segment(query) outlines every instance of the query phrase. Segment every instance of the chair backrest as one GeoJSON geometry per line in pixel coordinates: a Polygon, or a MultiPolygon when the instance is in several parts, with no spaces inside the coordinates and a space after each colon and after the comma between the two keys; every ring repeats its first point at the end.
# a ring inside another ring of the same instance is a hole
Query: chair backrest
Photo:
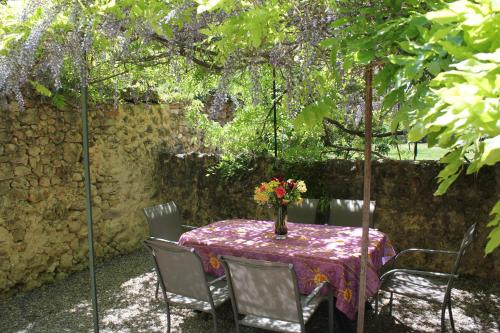
{"type": "Polygon", "coordinates": [[[316,224],[316,216],[317,208],[319,203],[319,199],[311,199],[306,198],[299,204],[294,204],[288,205],[287,211],[288,213],[288,221],[293,222],[311,224],[316,224]]]}
{"type": "Polygon", "coordinates": [[[194,250],[180,246],[175,243],[165,240],[154,238],[150,238],[144,241],[145,245],[152,253],[155,263],[160,282],[164,291],[193,298],[213,304],[212,298],[208,286],[201,260],[194,250]]]}
{"type": "Polygon", "coordinates": [[[465,233],[461,243],[461,245],[456,258],[452,274],[457,274],[462,258],[465,253],[467,249],[474,240],[476,236],[477,223],[475,223],[469,227],[465,233]]]}
{"type": "Polygon", "coordinates": [[[234,309],[235,313],[259,316],[280,320],[284,320],[303,324],[302,310],[299,295],[295,272],[291,264],[278,263],[227,256],[223,256],[221,259],[225,269],[234,309]]]}
{"type": "Polygon", "coordinates": [[[150,237],[159,238],[177,242],[184,231],[182,228],[182,218],[176,205],[173,201],[163,204],[157,205],[152,207],[144,208],[144,213],[148,222],[150,231],[150,237]]]}
{"type": "MultiPolygon", "coordinates": [[[[339,226],[362,227],[363,204],[363,200],[354,200],[336,199],[332,199],[330,205],[329,224],[339,226]]],[[[375,209],[375,201],[370,201],[370,227],[373,228],[374,227],[373,216],[375,209]]]]}

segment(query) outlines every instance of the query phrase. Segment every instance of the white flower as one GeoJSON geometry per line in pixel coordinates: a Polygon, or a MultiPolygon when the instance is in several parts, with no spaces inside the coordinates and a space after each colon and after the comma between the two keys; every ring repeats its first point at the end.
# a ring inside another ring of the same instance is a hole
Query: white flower
{"type": "Polygon", "coordinates": [[[297,182],[297,188],[299,192],[303,193],[307,191],[307,188],[305,182],[301,180],[297,182]]]}

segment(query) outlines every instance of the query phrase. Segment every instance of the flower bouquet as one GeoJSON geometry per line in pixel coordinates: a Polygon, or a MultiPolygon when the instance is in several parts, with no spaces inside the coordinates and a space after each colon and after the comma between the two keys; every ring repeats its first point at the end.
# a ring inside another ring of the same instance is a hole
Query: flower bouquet
{"type": "Polygon", "coordinates": [[[275,229],[276,239],[285,239],[287,232],[287,206],[290,204],[297,204],[303,201],[302,196],[307,190],[305,182],[301,180],[288,179],[286,182],[283,179],[274,177],[268,182],[264,182],[255,188],[254,199],[258,204],[265,205],[278,209],[275,224],[275,229]]]}

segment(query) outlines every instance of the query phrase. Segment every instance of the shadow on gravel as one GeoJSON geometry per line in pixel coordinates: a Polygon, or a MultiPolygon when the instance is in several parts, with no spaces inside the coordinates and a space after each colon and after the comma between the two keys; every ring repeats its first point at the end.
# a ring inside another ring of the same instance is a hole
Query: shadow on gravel
{"type": "MultiPolygon", "coordinates": [[[[97,278],[100,312],[100,332],[166,332],[166,317],[163,301],[156,300],[154,296],[156,279],[151,259],[145,250],[122,256],[98,265],[97,278]]],[[[89,280],[87,272],[80,272],[72,275],[64,280],[0,301],[0,332],[5,333],[38,332],[92,332],[92,319],[89,298],[89,280]]],[[[498,332],[500,328],[498,317],[500,310],[500,288],[498,284],[462,279],[457,283],[452,295],[453,309],[457,331],[462,332],[498,332]]],[[[397,333],[402,332],[439,332],[440,318],[440,307],[418,300],[402,297],[395,297],[392,318],[388,313],[387,305],[388,299],[387,295],[382,299],[381,313],[377,316],[371,311],[367,311],[365,332],[397,333]]],[[[172,307],[172,332],[199,333],[212,332],[212,320],[210,315],[195,312],[188,309],[172,307]]],[[[326,332],[328,323],[328,305],[323,303],[307,325],[309,332],[326,332]]],[[[231,305],[227,303],[218,309],[219,328],[221,333],[229,333],[235,331],[231,305]]],[[[343,322],[345,331],[354,331],[354,323],[343,322]]],[[[260,333],[264,330],[242,329],[242,332],[260,333]]],[[[342,321],[337,321],[337,333],[341,328],[342,321]]]]}

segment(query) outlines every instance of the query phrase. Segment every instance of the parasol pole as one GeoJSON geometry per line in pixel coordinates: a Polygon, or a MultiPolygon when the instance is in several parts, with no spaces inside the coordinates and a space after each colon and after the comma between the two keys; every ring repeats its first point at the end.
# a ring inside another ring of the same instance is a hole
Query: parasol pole
{"type": "Polygon", "coordinates": [[[93,216],[92,211],[91,188],[89,153],[88,124],[88,92],[87,73],[86,52],[82,51],[81,78],[81,108],[82,130],[83,152],[83,159],[84,175],[86,212],[88,235],[87,239],[88,243],[89,270],[90,280],[90,288],[92,305],[93,323],[94,333],[99,333],[99,323],[98,308],[96,284],[95,265],[95,257],[93,237],[93,216]]]}
{"type": "Polygon", "coordinates": [[[373,68],[371,63],[365,69],[365,97],[365,112],[364,116],[365,124],[365,149],[364,153],[363,208],[362,231],[361,256],[361,266],[359,279],[358,302],[357,333],[363,333],[364,329],[365,305],[366,283],[366,277],[368,254],[369,234],[369,215],[371,183],[371,157],[372,153],[371,149],[372,131],[372,111],[373,107],[372,102],[372,88],[373,68]]]}
{"type": "Polygon", "coordinates": [[[274,66],[272,71],[273,79],[273,116],[274,136],[274,156],[276,160],[278,155],[277,140],[277,104],[276,97],[277,99],[276,82],[276,72],[274,66]]]}

